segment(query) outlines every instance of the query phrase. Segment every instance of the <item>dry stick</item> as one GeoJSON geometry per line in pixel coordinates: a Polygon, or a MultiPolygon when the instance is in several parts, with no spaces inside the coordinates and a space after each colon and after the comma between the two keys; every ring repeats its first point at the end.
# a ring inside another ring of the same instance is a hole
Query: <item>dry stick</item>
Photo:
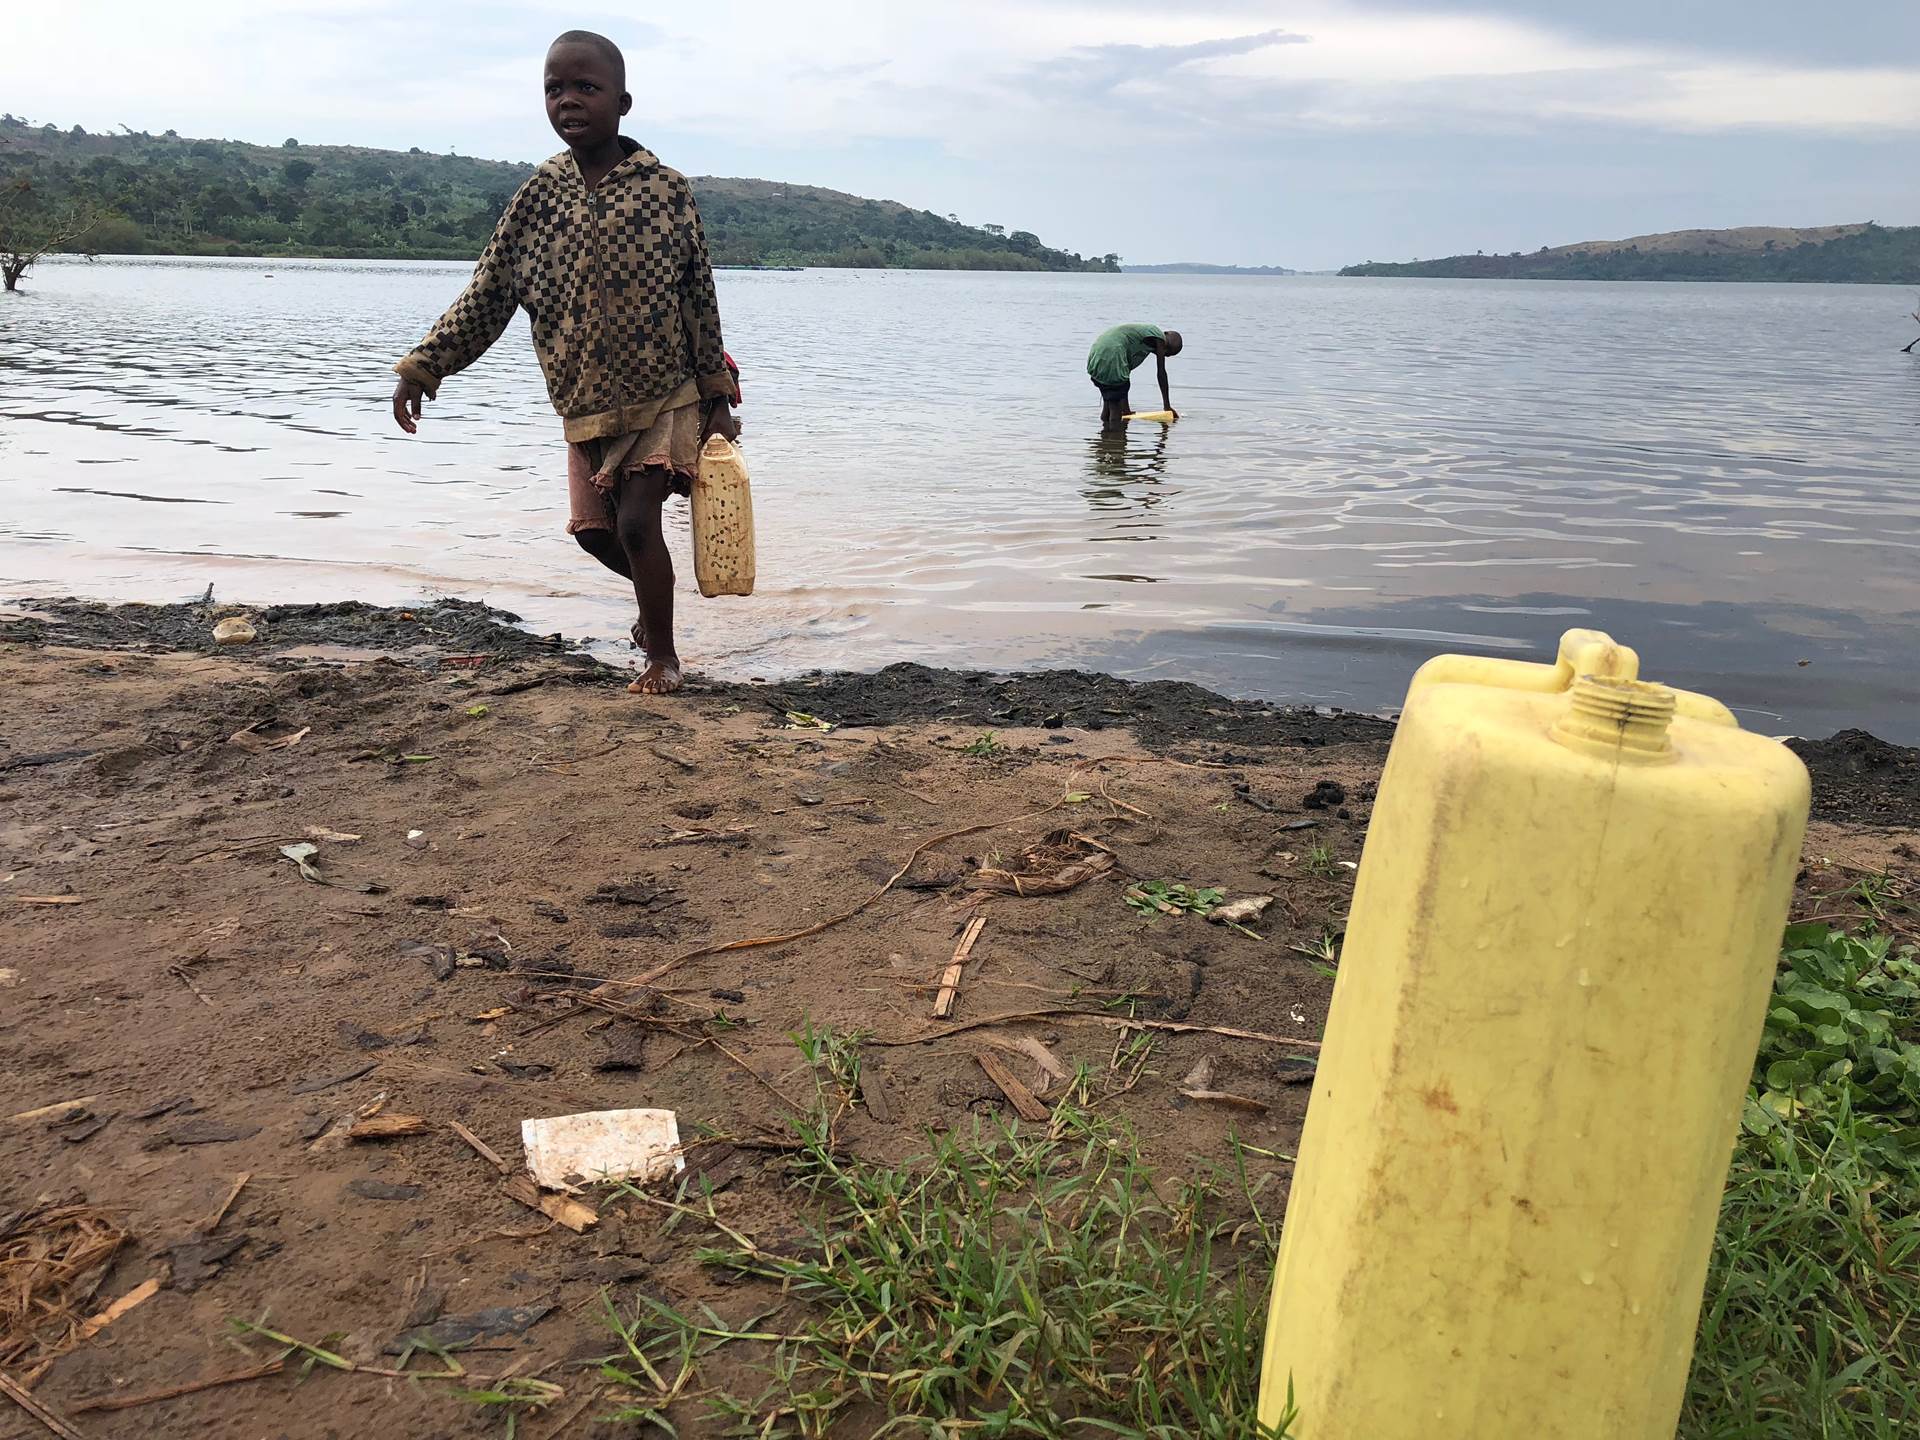
{"type": "Polygon", "coordinates": [[[569,1196],[542,1194],[532,1176],[523,1173],[512,1177],[503,1187],[504,1193],[522,1205],[540,1212],[577,1234],[596,1224],[599,1218],[598,1213],[590,1206],[569,1196]]]}
{"type": "Polygon", "coordinates": [[[96,1093],[15,1113],[8,1118],[12,1121],[22,1123],[51,1117],[82,1108],[101,1098],[101,1094],[96,1093]]]}
{"type": "Polygon", "coordinates": [[[974,917],[968,925],[941,978],[933,1012],[934,1018],[943,1019],[951,1017],[967,959],[986,923],[987,917],[983,914],[974,917]]]}
{"type": "Polygon", "coordinates": [[[178,1385],[136,1396],[104,1396],[79,1402],[73,1407],[74,1413],[123,1410],[170,1399],[229,1384],[263,1378],[283,1372],[285,1360],[276,1360],[247,1370],[178,1385]]]}
{"type": "Polygon", "coordinates": [[[211,1235],[217,1228],[251,1178],[251,1172],[243,1172],[237,1176],[228,1194],[212,1215],[200,1228],[203,1234],[211,1235]]]}
{"type": "Polygon", "coordinates": [[[66,1440],[85,1440],[83,1434],[68,1422],[44,1406],[9,1376],[0,1372],[0,1394],[4,1394],[50,1431],[66,1440]]]}
{"type": "Polygon", "coordinates": [[[217,1008],[214,1001],[208,996],[196,985],[182,965],[173,965],[168,967],[170,973],[180,980],[203,1003],[212,1008],[217,1008]]]}
{"type": "Polygon", "coordinates": [[[89,1339],[158,1292],[162,1280],[156,1275],[136,1287],[84,1322],[76,1333],[76,1343],[89,1339]]]}
{"type": "Polygon", "coordinates": [[[510,1169],[508,1162],[482,1140],[470,1129],[459,1121],[449,1121],[449,1128],[454,1134],[503,1174],[507,1174],[510,1169]]]}
{"type": "Polygon", "coordinates": [[[1318,1051],[1322,1042],[1215,1025],[1096,1015],[1070,1007],[1049,1007],[1042,1009],[1002,1014],[950,1025],[918,1036],[892,1039],[869,1037],[865,1043],[883,1047],[896,1047],[927,1043],[988,1026],[1029,1020],[1052,1019],[1107,1028],[1153,1030],[1172,1033],[1210,1033],[1228,1037],[1318,1051]]]}
{"type": "Polygon", "coordinates": [[[797,1114],[804,1114],[803,1109],[790,1100],[778,1088],[752,1068],[742,1057],[710,1035],[699,1042],[716,1049],[767,1090],[787,1108],[797,1114]]]}
{"type": "Polygon", "coordinates": [[[1050,1112],[1016,1076],[996,1057],[984,1051],[975,1051],[975,1061],[1006,1098],[1020,1117],[1033,1123],[1043,1123],[1050,1118],[1050,1112]]]}
{"type": "MultiPolygon", "coordinates": [[[[748,938],[689,951],[631,979],[627,984],[648,985],[679,966],[693,960],[728,952],[788,943],[819,934],[857,916],[889,893],[919,858],[932,848],[949,840],[1021,823],[1050,813],[1066,803],[1064,796],[1048,806],[1019,816],[967,826],[937,834],[916,847],[900,867],[879,889],[847,911],[807,928],[788,934],[748,938]]],[[[596,994],[609,987],[604,984],[588,994],[596,994]]]]}
{"type": "Polygon", "coordinates": [[[1113,797],[1108,793],[1106,780],[1103,776],[1099,783],[1099,792],[1102,799],[1117,809],[1127,811],[1143,819],[1150,821],[1155,818],[1149,812],[1113,797]]]}

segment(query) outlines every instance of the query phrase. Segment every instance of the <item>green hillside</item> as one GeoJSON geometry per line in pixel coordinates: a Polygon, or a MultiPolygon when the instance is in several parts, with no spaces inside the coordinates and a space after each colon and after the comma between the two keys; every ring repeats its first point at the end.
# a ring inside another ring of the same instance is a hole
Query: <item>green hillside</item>
{"type": "MultiPolygon", "coordinates": [[[[0,118],[0,194],[17,205],[57,207],[75,199],[103,204],[113,212],[86,238],[85,248],[98,253],[301,256],[469,260],[476,257],[503,206],[533,167],[461,156],[302,144],[291,138],[279,147],[135,132],[104,135],[32,125],[9,115],[0,118]]],[[[716,264],[1012,270],[1117,270],[1118,256],[1087,257],[1047,247],[1029,232],[969,226],[931,212],[813,187],[756,180],[695,177],[693,183],[716,264]]]]}
{"type": "Polygon", "coordinates": [[[1795,229],[1764,227],[1714,231],[1688,231],[1558,247],[1529,253],[1456,255],[1435,260],[1351,265],[1339,271],[1342,276],[1602,280],[1741,281],[1920,284],[1920,226],[1894,227],[1866,224],[1795,229]]]}

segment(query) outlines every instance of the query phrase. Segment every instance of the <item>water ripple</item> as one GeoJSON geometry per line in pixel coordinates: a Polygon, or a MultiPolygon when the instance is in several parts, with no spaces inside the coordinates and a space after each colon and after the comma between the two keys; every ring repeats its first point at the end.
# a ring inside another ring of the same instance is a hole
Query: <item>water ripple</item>
{"type": "MultiPolygon", "coordinates": [[[[1419,656],[1440,648],[1538,649],[1567,623],[1609,624],[1659,658],[1667,678],[1729,693],[1783,723],[1857,722],[1915,740],[1913,551],[1920,548],[1920,365],[1897,355],[1906,297],[1887,287],[1555,284],[807,272],[720,277],[730,348],[743,364],[762,553],[755,600],[683,605],[687,653],[739,674],[912,659],[996,665],[1094,663],[1140,675],[1191,676],[1240,692],[1391,707],[1419,656]],[[1178,324],[1190,343],[1172,369],[1181,423],[1101,437],[1082,359],[1092,333],[1123,318],[1178,324]]],[[[415,440],[391,427],[389,364],[460,289],[463,266],[342,262],[142,261],[42,265],[30,295],[0,303],[0,583],[151,600],[203,591],[260,598],[412,598],[423,590],[473,595],[614,647],[625,632],[632,600],[565,537],[564,453],[522,326],[444,391],[415,440]],[[76,484],[76,465],[137,465],[115,489],[76,484]]]]}

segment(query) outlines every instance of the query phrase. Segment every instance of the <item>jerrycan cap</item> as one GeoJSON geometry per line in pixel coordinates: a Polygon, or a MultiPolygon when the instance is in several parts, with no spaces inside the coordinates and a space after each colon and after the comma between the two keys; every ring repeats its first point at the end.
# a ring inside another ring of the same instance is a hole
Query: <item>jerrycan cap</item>
{"type": "Polygon", "coordinates": [[[1670,731],[1677,707],[1676,692],[1665,686],[1635,679],[1596,674],[1581,674],[1567,688],[1567,706],[1551,728],[1552,737],[1562,745],[1587,753],[1637,763],[1664,762],[1675,757],[1670,731]]]}

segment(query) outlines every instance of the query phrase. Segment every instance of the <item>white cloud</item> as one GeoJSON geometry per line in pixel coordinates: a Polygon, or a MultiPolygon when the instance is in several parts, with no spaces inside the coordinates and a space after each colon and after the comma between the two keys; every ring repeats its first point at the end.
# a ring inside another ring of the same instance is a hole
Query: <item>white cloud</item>
{"type": "Polygon", "coordinates": [[[629,41],[641,124],[706,133],[744,144],[813,147],[864,141],[918,141],[976,157],[1014,146],[1089,152],[1141,141],[1229,135],[1248,141],[1322,127],[1436,133],[1602,121],[1661,131],[1899,132],[1920,129],[1920,68],[1795,66],[1651,43],[1598,43],[1550,26],[1473,13],[1413,13],[1353,0],[1207,4],[1158,8],[1013,0],[903,4],[890,0],[739,0],[722,10],[647,8],[644,26],[563,0],[426,12],[383,0],[179,0],[157,17],[148,0],[96,0],[33,9],[12,22],[0,69],[5,105],[37,119],[267,138],[296,133],[304,138],[538,152],[550,145],[532,95],[539,52],[555,29],[593,23],[629,41]]]}

